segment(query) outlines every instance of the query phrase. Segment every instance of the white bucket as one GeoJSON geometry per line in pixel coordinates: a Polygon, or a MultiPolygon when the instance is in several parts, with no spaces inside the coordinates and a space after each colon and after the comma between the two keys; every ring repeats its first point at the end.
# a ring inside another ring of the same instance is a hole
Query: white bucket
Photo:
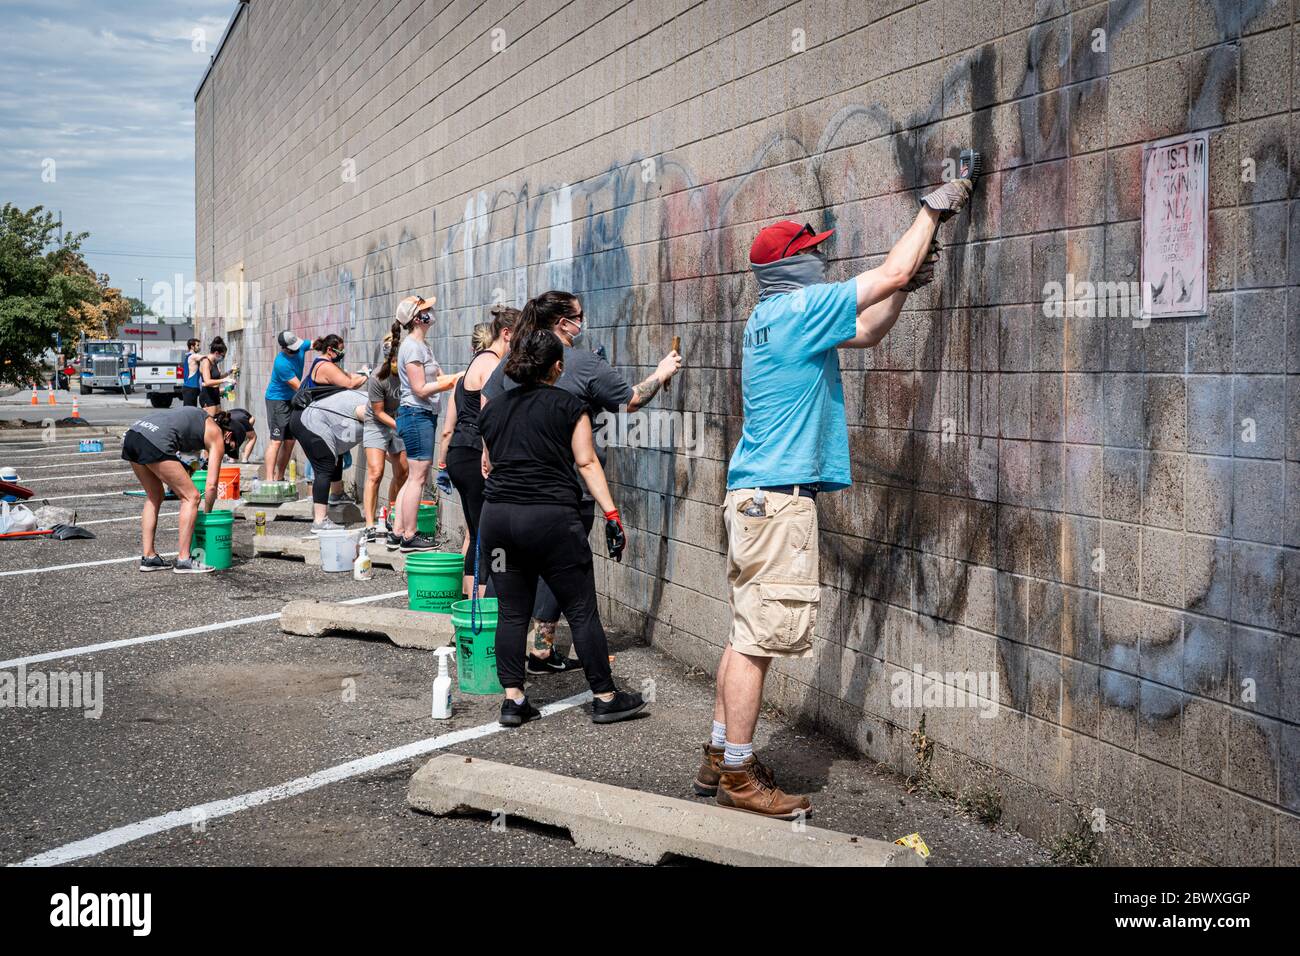
{"type": "Polygon", "coordinates": [[[320,546],[322,569],[327,572],[350,572],[358,553],[359,531],[336,530],[320,532],[317,536],[320,546]]]}

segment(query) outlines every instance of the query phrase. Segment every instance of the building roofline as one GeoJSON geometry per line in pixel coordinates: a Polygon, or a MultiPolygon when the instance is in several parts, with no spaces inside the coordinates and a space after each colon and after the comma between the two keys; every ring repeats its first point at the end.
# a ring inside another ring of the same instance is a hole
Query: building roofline
{"type": "Polygon", "coordinates": [[[201,79],[194,93],[194,100],[197,100],[226,42],[238,21],[249,4],[251,0],[240,0],[223,33],[215,51],[212,55],[201,79]]]}

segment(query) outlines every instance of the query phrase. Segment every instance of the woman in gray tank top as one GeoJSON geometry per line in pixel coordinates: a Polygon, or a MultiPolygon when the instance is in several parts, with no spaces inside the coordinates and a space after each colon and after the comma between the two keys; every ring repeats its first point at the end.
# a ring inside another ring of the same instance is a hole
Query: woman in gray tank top
{"type": "Polygon", "coordinates": [[[190,543],[200,504],[199,492],[177,455],[205,453],[215,475],[207,483],[203,505],[204,513],[211,512],[218,494],[218,482],[215,477],[225,454],[235,457],[246,435],[243,424],[231,421],[229,413],[218,411],[211,416],[199,407],[183,406],[176,409],[155,412],[136,421],[124,435],[121,458],[130,464],[145,494],[142,518],[142,554],[139,570],[146,573],[170,567],[155,550],[155,535],[158,515],[168,487],[180,499],[178,557],[171,569],[176,573],[201,573],[215,570],[190,557],[190,543]]]}

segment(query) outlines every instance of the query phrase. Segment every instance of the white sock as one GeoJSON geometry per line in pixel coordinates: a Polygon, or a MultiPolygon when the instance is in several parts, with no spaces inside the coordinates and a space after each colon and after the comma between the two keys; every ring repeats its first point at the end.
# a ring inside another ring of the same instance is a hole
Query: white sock
{"type": "Polygon", "coordinates": [[[725,743],[725,732],[726,728],[724,723],[714,720],[712,723],[711,738],[710,742],[713,747],[723,747],[725,743]]]}
{"type": "Polygon", "coordinates": [[[724,766],[735,767],[742,765],[753,753],[753,743],[739,744],[725,741],[724,766]]]}

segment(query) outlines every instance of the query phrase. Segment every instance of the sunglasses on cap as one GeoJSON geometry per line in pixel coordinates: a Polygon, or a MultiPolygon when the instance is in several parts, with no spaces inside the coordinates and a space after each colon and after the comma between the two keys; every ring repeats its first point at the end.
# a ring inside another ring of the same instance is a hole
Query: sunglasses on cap
{"type": "Polygon", "coordinates": [[[792,237],[782,250],[779,258],[785,258],[791,246],[804,235],[813,236],[817,234],[815,229],[809,224],[805,223],[803,229],[792,237]]]}

